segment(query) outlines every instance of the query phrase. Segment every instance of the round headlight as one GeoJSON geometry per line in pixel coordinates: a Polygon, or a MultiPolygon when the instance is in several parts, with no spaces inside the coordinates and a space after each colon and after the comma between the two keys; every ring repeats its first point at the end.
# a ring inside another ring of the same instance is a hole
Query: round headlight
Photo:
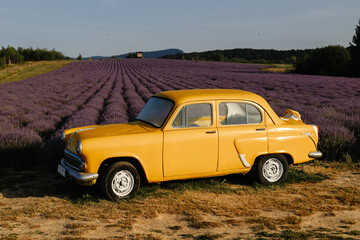
{"type": "Polygon", "coordinates": [[[82,145],[80,140],[78,140],[76,144],[76,150],[78,154],[78,155],[82,155],[82,145]]]}
{"type": "Polygon", "coordinates": [[[64,143],[65,141],[65,133],[63,129],[61,132],[61,139],[64,143]]]}

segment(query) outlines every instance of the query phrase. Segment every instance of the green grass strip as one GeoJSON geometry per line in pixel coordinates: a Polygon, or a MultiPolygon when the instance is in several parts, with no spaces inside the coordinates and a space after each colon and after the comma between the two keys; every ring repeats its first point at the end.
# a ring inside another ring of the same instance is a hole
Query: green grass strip
{"type": "Polygon", "coordinates": [[[55,70],[64,66],[71,62],[72,61],[42,61],[42,62],[20,65],[16,66],[16,69],[16,70],[12,69],[15,68],[15,67],[8,67],[0,71],[0,84],[5,83],[23,80],[32,77],[36,76],[55,70]]]}

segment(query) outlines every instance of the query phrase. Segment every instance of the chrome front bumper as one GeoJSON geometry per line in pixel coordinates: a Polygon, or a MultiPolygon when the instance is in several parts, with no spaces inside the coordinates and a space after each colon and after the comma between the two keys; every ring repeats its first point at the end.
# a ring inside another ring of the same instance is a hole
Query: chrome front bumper
{"type": "Polygon", "coordinates": [[[78,182],[81,183],[85,183],[90,182],[98,178],[99,175],[96,173],[82,173],[72,168],[66,164],[64,159],[61,159],[60,163],[58,167],[58,171],[62,176],[67,177],[69,176],[69,177],[74,179],[78,182]],[[65,176],[59,171],[59,169],[61,166],[64,170],[65,168],[65,176]]]}
{"type": "Polygon", "coordinates": [[[311,158],[321,158],[322,156],[322,152],[318,151],[314,152],[311,152],[307,155],[311,158]]]}

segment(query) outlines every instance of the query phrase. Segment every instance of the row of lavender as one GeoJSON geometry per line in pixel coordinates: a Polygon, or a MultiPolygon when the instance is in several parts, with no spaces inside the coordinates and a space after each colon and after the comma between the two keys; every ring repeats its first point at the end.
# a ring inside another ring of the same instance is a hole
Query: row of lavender
{"type": "Polygon", "coordinates": [[[0,136],[0,153],[1,161],[10,160],[14,159],[14,156],[27,158],[36,156],[37,151],[56,131],[58,129],[65,125],[66,120],[80,109],[96,93],[101,89],[107,80],[107,72],[109,67],[107,63],[96,64],[86,63],[73,63],[55,71],[19,82],[16,82],[0,85],[0,97],[1,101],[0,112],[0,125],[1,129],[0,136]]]}
{"type": "Polygon", "coordinates": [[[16,152],[34,152],[51,138],[58,135],[61,129],[86,125],[126,122],[135,118],[145,102],[151,95],[157,92],[176,89],[207,88],[227,88],[248,90],[260,94],[267,99],[278,114],[289,108],[297,110],[301,113],[305,122],[316,124],[320,126],[321,146],[328,156],[336,159],[349,158],[351,149],[360,139],[359,135],[360,123],[360,79],[355,79],[271,73],[261,71],[262,66],[256,65],[168,60],[127,59],[123,60],[75,62],[55,71],[43,75],[17,82],[0,85],[0,126],[2,130],[0,134],[0,155],[16,152]]]}
{"type": "Polygon", "coordinates": [[[265,66],[207,62],[173,61],[163,62],[159,59],[145,65],[141,62],[132,62],[131,68],[134,73],[143,73],[147,78],[166,80],[172,83],[176,83],[175,89],[202,88],[227,88],[248,90],[256,93],[266,98],[274,109],[279,115],[285,110],[289,108],[297,110],[301,113],[304,122],[316,124],[320,126],[320,147],[328,159],[337,160],[350,160],[352,151],[359,147],[360,137],[360,79],[337,77],[314,76],[265,72],[260,70],[265,66]]]}

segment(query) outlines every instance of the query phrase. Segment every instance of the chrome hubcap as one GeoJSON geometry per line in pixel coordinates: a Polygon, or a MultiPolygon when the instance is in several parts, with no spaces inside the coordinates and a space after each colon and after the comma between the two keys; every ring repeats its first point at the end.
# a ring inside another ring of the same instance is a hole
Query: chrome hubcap
{"type": "Polygon", "coordinates": [[[283,173],[283,166],[281,162],[278,159],[274,158],[270,158],[264,163],[262,171],[265,179],[270,182],[275,182],[279,180],[282,177],[283,173]]]}
{"type": "Polygon", "coordinates": [[[117,172],[112,181],[112,189],[115,194],[120,197],[122,197],[126,196],[132,192],[134,185],[134,178],[132,174],[128,171],[127,170],[123,170],[118,172],[117,172]]]}

